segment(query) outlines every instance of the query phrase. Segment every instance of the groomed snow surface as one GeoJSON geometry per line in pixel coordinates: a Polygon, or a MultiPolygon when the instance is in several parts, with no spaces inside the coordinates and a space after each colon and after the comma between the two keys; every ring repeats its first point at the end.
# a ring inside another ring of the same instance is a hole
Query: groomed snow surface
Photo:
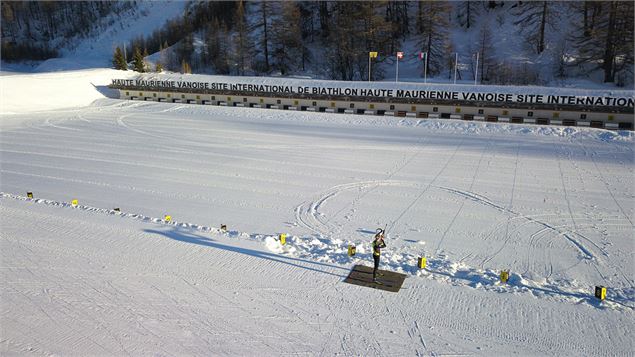
{"type": "Polygon", "coordinates": [[[44,86],[52,94],[40,98],[40,111],[34,111],[23,76],[3,76],[0,130],[0,225],[1,277],[0,354],[5,355],[369,355],[633,355],[634,299],[633,264],[634,170],[633,133],[590,129],[428,120],[125,101],[102,97],[112,71],[61,72],[44,86]],[[371,265],[370,244],[375,228],[388,226],[387,248],[383,252],[381,268],[408,274],[401,292],[394,293],[342,283],[353,264],[371,265]],[[71,87],[76,88],[74,103],[59,103],[54,95],[71,87]],[[608,287],[607,299],[601,303],[592,296],[595,284],[608,287]],[[498,275],[503,268],[511,270],[508,284],[499,283],[498,275]],[[427,256],[428,268],[422,271],[415,266],[418,257],[427,256]],[[357,245],[357,256],[347,257],[347,245],[357,245]],[[276,240],[279,233],[289,234],[285,247],[276,240]]]}

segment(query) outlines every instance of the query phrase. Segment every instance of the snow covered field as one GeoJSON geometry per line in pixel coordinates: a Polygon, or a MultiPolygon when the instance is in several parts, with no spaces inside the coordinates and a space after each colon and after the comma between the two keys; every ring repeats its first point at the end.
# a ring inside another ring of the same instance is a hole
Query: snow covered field
{"type": "Polygon", "coordinates": [[[587,129],[393,118],[125,101],[104,98],[95,78],[105,81],[111,71],[88,71],[77,75],[60,73],[42,88],[60,94],[69,86],[75,88],[75,101],[58,105],[52,96],[38,104],[28,100],[26,91],[9,92],[7,83],[17,84],[23,77],[3,76],[0,130],[0,230],[1,272],[0,353],[44,355],[468,355],[632,355],[634,326],[633,219],[635,211],[633,133],[587,129]],[[382,268],[408,274],[401,292],[391,293],[342,283],[353,264],[371,264],[370,243],[374,229],[388,225],[387,247],[382,258],[382,268]],[[593,298],[594,285],[608,286],[607,300],[601,303],[593,298]],[[510,283],[501,285],[497,276],[504,269],[510,269],[510,283]],[[426,271],[415,268],[418,256],[429,258],[426,271]],[[358,254],[351,259],[345,252],[349,243],[356,243],[358,254]],[[275,236],[288,232],[288,244],[281,247],[275,236]],[[172,223],[161,220],[171,214],[172,223]]]}

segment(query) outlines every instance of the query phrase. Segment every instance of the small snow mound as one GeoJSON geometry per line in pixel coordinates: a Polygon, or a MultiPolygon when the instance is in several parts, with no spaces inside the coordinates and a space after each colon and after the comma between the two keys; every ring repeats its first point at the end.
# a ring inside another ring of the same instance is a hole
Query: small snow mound
{"type": "Polygon", "coordinates": [[[634,132],[622,130],[623,131],[615,131],[617,132],[610,131],[602,132],[602,133],[598,135],[599,139],[606,142],[615,141],[633,141],[635,137],[635,136],[634,132]]]}
{"type": "Polygon", "coordinates": [[[298,250],[288,242],[290,241],[294,241],[293,237],[287,237],[287,244],[283,245],[282,244],[277,236],[267,236],[264,240],[265,247],[270,251],[279,254],[285,253],[286,254],[292,254],[298,250]]]}
{"type": "Polygon", "coordinates": [[[282,246],[278,240],[275,236],[267,236],[264,241],[265,245],[268,250],[273,252],[276,253],[282,253],[283,251],[282,246]]]}

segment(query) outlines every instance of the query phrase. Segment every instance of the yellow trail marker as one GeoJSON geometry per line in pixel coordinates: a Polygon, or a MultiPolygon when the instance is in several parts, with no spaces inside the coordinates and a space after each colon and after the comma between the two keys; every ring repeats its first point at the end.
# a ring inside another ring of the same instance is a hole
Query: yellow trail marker
{"type": "Polygon", "coordinates": [[[72,206],[75,207],[78,205],[78,201],[77,199],[73,199],[71,202],[72,206]]]}
{"type": "Polygon", "coordinates": [[[372,51],[374,52],[369,52],[369,57],[372,58],[377,58],[378,54],[378,52],[372,51]]]}
{"type": "Polygon", "coordinates": [[[285,245],[286,243],[286,234],[279,234],[279,238],[281,245],[285,245]]]}
{"type": "Polygon", "coordinates": [[[354,245],[349,245],[348,248],[348,256],[354,256],[356,253],[356,246],[354,245]]]}
{"type": "Polygon", "coordinates": [[[165,215],[164,217],[164,221],[169,222],[170,222],[172,218],[171,217],[170,215],[165,215]]]}
{"type": "Polygon", "coordinates": [[[424,269],[426,268],[427,260],[425,257],[422,257],[418,258],[418,266],[420,269],[424,269]]]}
{"type": "Polygon", "coordinates": [[[506,283],[508,283],[507,282],[509,278],[509,271],[507,270],[502,270],[500,274],[500,278],[501,282],[506,283]]]}
{"type": "Polygon", "coordinates": [[[32,199],[33,199],[33,193],[31,192],[27,192],[27,198],[32,199]]]}
{"type": "Polygon", "coordinates": [[[601,300],[605,300],[606,296],[606,287],[602,286],[596,286],[595,289],[595,297],[601,300]]]}

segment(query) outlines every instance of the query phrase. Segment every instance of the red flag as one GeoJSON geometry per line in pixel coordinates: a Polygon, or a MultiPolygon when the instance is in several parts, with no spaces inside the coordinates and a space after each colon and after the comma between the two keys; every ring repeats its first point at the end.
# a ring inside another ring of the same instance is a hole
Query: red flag
{"type": "Polygon", "coordinates": [[[403,57],[403,52],[397,52],[397,57],[398,59],[402,59],[403,57]]]}

